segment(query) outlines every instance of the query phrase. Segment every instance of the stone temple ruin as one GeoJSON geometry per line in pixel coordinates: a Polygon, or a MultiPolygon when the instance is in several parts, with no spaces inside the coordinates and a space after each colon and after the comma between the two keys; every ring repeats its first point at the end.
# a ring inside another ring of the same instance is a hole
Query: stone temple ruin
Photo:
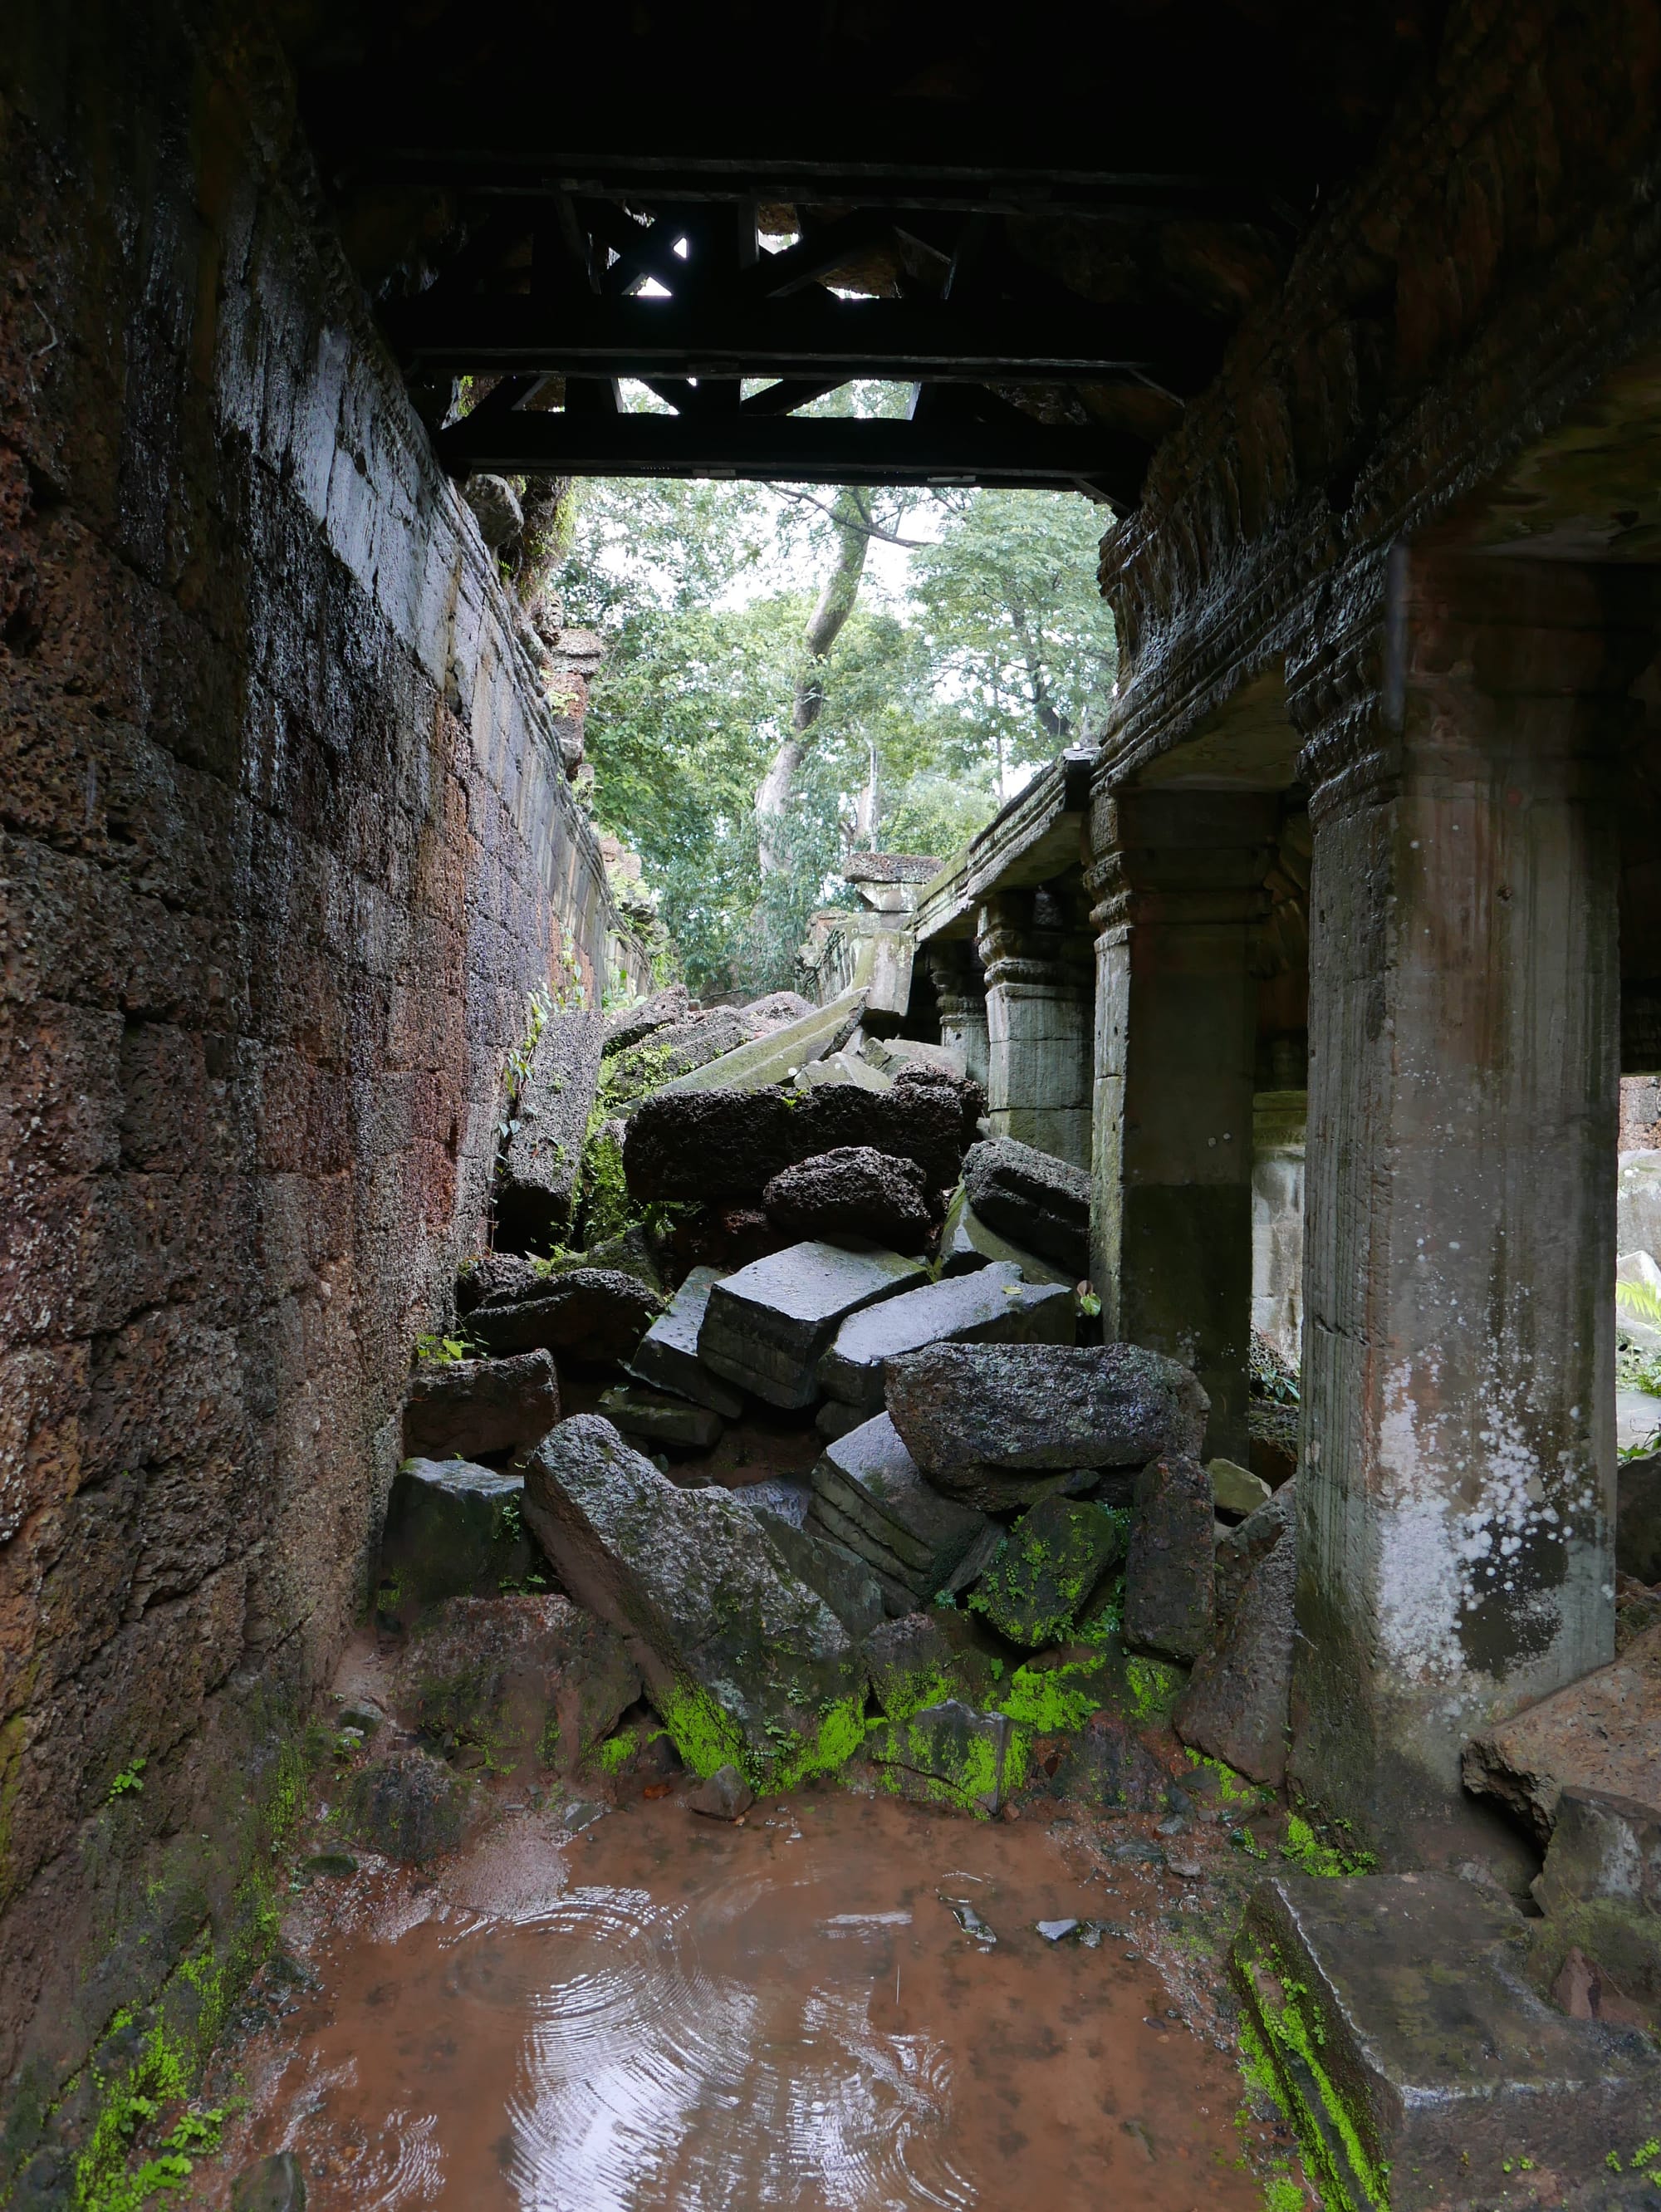
{"type": "MultiPolygon", "coordinates": [[[[1052,6],[1020,22],[961,9],[632,9],[569,20],[522,7],[15,4],[0,27],[0,870],[5,1049],[0,1446],[0,2203],[113,2207],[118,2174],[202,2146],[180,2115],[271,1955],[286,1899],[358,1862],[317,1839],[324,1809],[378,1865],[437,1863],[494,1816],[477,1758],[736,1823],[758,1791],[840,1785],[970,1820],[1072,1804],[1111,1822],[1235,1837],[1253,1876],[1218,1954],[1249,2075],[1322,2203],[1346,2212],[1652,2203],[1661,2158],[1661,1468],[1634,1380],[1660,1340],[1612,1286],[1661,1286],[1661,47],[1642,0],[1052,6]],[[1122,669],[1109,726],[1055,758],[961,854],[855,856],[856,905],[816,917],[792,994],[706,1009],[654,974],[650,919],[589,818],[582,718],[600,644],[530,586],[531,487],[591,473],[1071,488],[1097,500],[1122,669]],[[869,379],[912,387],[903,418],[797,411],[869,379]]],[[[301,2203],[300,2160],[284,2146],[237,2184],[236,2203],[301,2203]]]]}

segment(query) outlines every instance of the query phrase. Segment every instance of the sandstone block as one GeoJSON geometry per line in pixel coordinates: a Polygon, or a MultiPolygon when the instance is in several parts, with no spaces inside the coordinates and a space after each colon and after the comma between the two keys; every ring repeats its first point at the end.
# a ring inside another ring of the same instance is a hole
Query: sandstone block
{"type": "Polygon", "coordinates": [[[1070,1290],[1078,1278],[1016,1245],[986,1225],[975,1212],[961,1183],[949,1202],[939,1246],[940,1272],[943,1278],[974,1272],[996,1261],[1016,1265],[1025,1280],[1033,1284],[1063,1284],[1070,1290]]]}
{"type": "Polygon", "coordinates": [[[602,1044],[602,1058],[609,1058],[641,1042],[655,1031],[690,1018],[695,1010],[687,985],[676,983],[611,1016],[605,1023],[602,1044]]]}
{"type": "Polygon", "coordinates": [[[1274,1499],[1217,1547],[1215,1585],[1218,1625],[1213,1645],[1198,1656],[1174,1719],[1176,1730],[1185,1741],[1260,1783],[1279,1787],[1285,1776],[1294,1630],[1295,1543],[1290,1498],[1282,1507],[1274,1499]]]}
{"type": "Polygon", "coordinates": [[[1209,1644],[1215,1624],[1215,1519],[1209,1476],[1196,1458],[1171,1452],[1151,1462],[1137,1479],[1126,1566],[1124,1629],[1126,1643],[1181,1662],[1194,1660],[1209,1644]]]}
{"type": "Polygon", "coordinates": [[[608,1269],[581,1267],[549,1278],[534,1296],[477,1307],[468,1320],[469,1335],[496,1357],[540,1349],[556,1352],[585,1364],[605,1364],[620,1359],[633,1350],[643,1333],[662,1311],[663,1299],[634,1275],[608,1269]]]}
{"type": "Polygon", "coordinates": [[[1532,1886],[1537,1900],[1549,1914],[1593,1900],[1606,1900],[1638,1908],[1661,1921],[1661,1804],[1645,1804],[1606,1792],[1571,1786],[1563,1790],[1543,1871],[1532,1886]]]}
{"type": "Polygon", "coordinates": [[[739,1820],[755,1802],[755,1794],[735,1765],[725,1765],[687,1793],[684,1801],[689,1810],[707,1818],[732,1821],[739,1820]]]}
{"type": "Polygon", "coordinates": [[[988,1537],[999,1535],[983,1513],[940,1495],[924,1478],[887,1415],[880,1415],[830,1444],[813,1468],[814,1514],[840,1539],[924,1601],[951,1584],[955,1574],[988,1537]]]}
{"type": "Polygon", "coordinates": [[[1228,1514],[1244,1518],[1257,1511],[1273,1495],[1270,1484],[1260,1476],[1224,1457],[1216,1457],[1208,1463],[1215,1507],[1219,1514],[1228,1514]]]}
{"type": "Polygon", "coordinates": [[[808,1090],[670,1087],[640,1103],[628,1120],[623,1150],[624,1172],[635,1200],[755,1200],[775,1176],[797,1163],[846,1146],[863,1146],[917,1162],[931,1190],[948,1189],[956,1182],[965,1142],[961,1109],[954,1093],[944,1085],[915,1084],[901,1079],[879,1092],[843,1083],[808,1090]]]}
{"type": "Polygon", "coordinates": [[[1100,1506],[1052,1494],[1031,1508],[1012,1526],[969,1601],[974,1609],[1010,1641],[1032,1650],[1064,1639],[1087,1613],[1094,1594],[1123,1555],[1124,1541],[1119,1522],[1100,1506]]]}
{"type": "Polygon", "coordinates": [[[874,1693],[885,1717],[900,1720],[923,1709],[955,1701],[978,1710],[991,1705],[1008,1672],[985,1632],[955,1607],[915,1611],[887,1621],[867,1636],[864,1649],[874,1693]]]}
{"type": "Polygon", "coordinates": [[[472,1793],[466,1783],[442,1761],[421,1750],[409,1750],[361,1768],[348,1787],[346,1810],[355,1833],[370,1848],[391,1858],[421,1864],[459,1845],[471,1807],[472,1793]]]}
{"type": "Polygon", "coordinates": [[[821,1597],[853,1639],[859,1641],[886,1618],[883,1591],[870,1565],[851,1549],[764,1506],[748,1502],[796,1577],[821,1597]]]}
{"type": "Polygon", "coordinates": [[[559,1398],[554,1361],[544,1349],[511,1358],[481,1359],[424,1366],[410,1379],[403,1411],[403,1440],[406,1455],[442,1459],[454,1455],[518,1449],[535,1442],[560,1419],[559,1398]]]}
{"type": "Polygon", "coordinates": [[[1661,1807],[1661,1626],[1641,1634],[1621,1656],[1496,1726],[1466,1746],[1462,1764],[1465,1787],[1496,1796],[1547,1842],[1552,1833],[1562,1791],[1570,1786],[1661,1807]]]}
{"type": "Polygon", "coordinates": [[[1170,1803],[1171,1778],[1121,1714],[1105,1709],[1091,1713],[1064,1741],[1053,1774],[1048,1774],[1040,1785],[1046,1796],[1106,1812],[1156,1813],[1165,1811],[1170,1803]]]}
{"type": "Polygon", "coordinates": [[[766,1186],[762,1201],[775,1228],[801,1238],[858,1238],[900,1252],[918,1253],[927,1247],[932,1231],[923,1171],[914,1161],[882,1153],[869,1146],[847,1146],[833,1151],[785,1169],[766,1186]]]}
{"type": "Polygon", "coordinates": [[[614,1628],[556,1595],[528,1593],[452,1599],[428,1617],[410,1638],[398,1661],[398,1702],[413,1723],[451,1755],[470,1749],[485,1750],[497,1766],[536,1759],[572,1772],[641,1693],[640,1673],[614,1628]]]}
{"type": "Polygon", "coordinates": [[[793,990],[783,989],[763,996],[737,1009],[747,1037],[753,1039],[770,1036],[790,1025],[810,1020],[819,1011],[812,1002],[793,990]]]}
{"type": "Polygon", "coordinates": [[[558,1242],[571,1224],[575,1207],[583,1148],[599,1075],[605,1021],[598,1012],[552,1012],[543,1025],[518,1102],[514,1130],[509,1139],[497,1205],[497,1243],[506,1250],[558,1242]]]}
{"type": "Polygon", "coordinates": [[[1617,1568],[1646,1585],[1661,1584],[1661,1453],[1621,1462],[1618,1472],[1616,1552],[1617,1568]]]}
{"type": "Polygon", "coordinates": [[[700,1364],[773,1404],[789,1408],[811,1406],[820,1395],[817,1364],[847,1316],[915,1284],[925,1273],[921,1261],[888,1252],[851,1252],[825,1243],[807,1242],[762,1259],[712,1284],[697,1342],[700,1364]]]}
{"type": "Polygon", "coordinates": [[[1088,1275],[1090,1180],[1088,1172],[1011,1138],[997,1137],[975,1143],[964,1159],[963,1181],[967,1199],[981,1221],[1023,1248],[1070,1272],[1075,1281],[1088,1275]]]}
{"type": "Polygon", "coordinates": [[[1209,1401],[1192,1372],[1174,1362],[1132,1345],[1087,1347],[942,1344],[889,1360],[885,1389],[888,1410],[912,1457],[937,1486],[959,1496],[1009,1490],[1019,1499],[1022,1485],[987,1483],[986,1476],[1041,1474],[1058,1470],[1143,1465],[1162,1451],[1198,1451],[1209,1401]]]}
{"type": "Polygon", "coordinates": [[[953,1699],[887,1723],[873,1731],[865,1746],[881,1786],[910,1801],[989,1818],[1000,1810],[1007,1787],[1015,1787],[1020,1778],[1011,1755],[1015,1730],[1003,1714],[979,1712],[953,1699]]]}
{"type": "Polygon", "coordinates": [[[675,1079],[670,1087],[675,1093],[722,1090],[753,1094],[792,1080],[800,1069],[842,1048],[858,1024],[866,1003],[864,991],[851,991],[822,1007],[810,1007],[805,1014],[780,1024],[759,1024],[758,1031],[712,1060],[675,1079]]]}
{"type": "Polygon", "coordinates": [[[1013,1265],[1000,1261],[972,1274],[923,1285],[854,1316],[841,1326],[833,1345],[819,1363],[819,1381],[831,1396],[863,1409],[867,1418],[882,1411],[888,1360],[931,1344],[947,1341],[1072,1343],[1075,1310],[1071,1291],[1055,1285],[1026,1286],[1013,1265]]]}
{"type": "Polygon", "coordinates": [[[538,1556],[524,1534],[520,1510],[524,1478],[463,1461],[406,1460],[392,1484],[380,1551],[380,1575],[398,1583],[397,1612],[407,1620],[426,1606],[463,1594],[494,1595],[504,1581],[522,1582],[538,1556]]]}
{"type": "Polygon", "coordinates": [[[719,1006],[658,1026],[640,1042],[617,1053],[606,1070],[605,1085],[609,1104],[621,1112],[630,1100],[687,1075],[732,1053],[748,1042],[749,1033],[737,1009],[719,1006]]]}
{"type": "Polygon", "coordinates": [[[625,1371],[641,1381],[678,1394],[730,1419],[738,1419],[744,1409],[743,1398],[705,1368],[698,1358],[698,1338],[706,1310],[711,1288],[724,1272],[710,1267],[697,1267],[688,1274],[665,1309],[653,1321],[625,1366],[625,1371]]]}
{"type": "Polygon", "coordinates": [[[528,1469],[524,1514],[573,1595],[626,1637],[682,1759],[703,1777],[732,1763],[760,1786],[780,1785],[839,1764],[860,1741],[865,1672],[850,1637],[822,1599],[795,1577],[757,1516],[725,1489],[679,1490],[597,1416],[580,1416],[561,1424],[541,1444],[528,1469]]]}
{"type": "Polygon", "coordinates": [[[641,1386],[615,1386],[602,1394],[598,1410],[623,1433],[684,1449],[706,1449],[718,1442],[724,1425],[721,1417],[709,1407],[641,1386]]]}

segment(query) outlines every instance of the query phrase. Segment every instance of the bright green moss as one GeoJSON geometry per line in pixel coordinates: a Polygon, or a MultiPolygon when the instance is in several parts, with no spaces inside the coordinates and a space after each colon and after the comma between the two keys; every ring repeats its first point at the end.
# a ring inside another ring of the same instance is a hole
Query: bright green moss
{"type": "Polygon", "coordinates": [[[1108,1702],[1102,1668],[1098,1661],[1082,1660],[1049,1668],[1027,1665],[1017,1669],[995,1708],[1038,1734],[1053,1734],[1076,1730],[1108,1702]]]}
{"type": "Polygon", "coordinates": [[[1305,1985],[1288,1975],[1278,1956],[1242,1937],[1235,1957],[1256,1998],[1258,2017],[1269,2043],[1258,2045],[1252,2063],[1270,2069],[1276,2101],[1292,2122],[1307,2164],[1320,2185],[1325,2212],[1389,2212],[1388,2166],[1369,2157],[1355,2118],[1324,2063],[1325,2029],[1305,1985]],[[1318,2114],[1309,2101],[1312,2093],[1318,2103],[1318,2114]]]}
{"type": "Polygon", "coordinates": [[[620,1730],[597,1747],[594,1756],[602,1771],[613,1776],[620,1771],[635,1754],[640,1747],[637,1731],[632,1729],[620,1730]]]}

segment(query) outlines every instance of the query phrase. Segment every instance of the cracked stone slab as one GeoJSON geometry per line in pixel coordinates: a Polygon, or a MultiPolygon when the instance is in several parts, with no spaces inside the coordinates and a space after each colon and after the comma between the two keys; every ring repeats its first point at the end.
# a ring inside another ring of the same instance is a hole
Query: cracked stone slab
{"type": "Polygon", "coordinates": [[[653,1321],[624,1367],[624,1372],[646,1383],[677,1393],[730,1419],[739,1419],[743,1412],[743,1400],[702,1364],[698,1357],[698,1340],[712,1285],[723,1277],[724,1270],[700,1266],[690,1270],[664,1311],[653,1321]]]}
{"type": "Polygon", "coordinates": [[[933,1343],[944,1341],[1072,1343],[1075,1326],[1072,1292],[1056,1285],[1034,1287],[1023,1283],[1019,1268],[1009,1262],[994,1262],[975,1273],[924,1285],[852,1316],[840,1327],[834,1344],[819,1363],[819,1379],[828,1395],[875,1415],[882,1412],[887,1360],[933,1343]]]}
{"type": "Polygon", "coordinates": [[[854,1252],[812,1240],[763,1258],[712,1285],[697,1343],[701,1364],[777,1407],[801,1409],[814,1405],[821,1394],[816,1371],[819,1361],[848,1316],[915,1285],[927,1274],[923,1261],[889,1252],[854,1252]]]}

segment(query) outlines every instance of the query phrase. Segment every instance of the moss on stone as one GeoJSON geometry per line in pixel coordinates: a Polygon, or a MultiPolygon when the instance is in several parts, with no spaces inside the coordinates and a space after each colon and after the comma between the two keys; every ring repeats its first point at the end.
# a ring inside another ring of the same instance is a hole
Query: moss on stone
{"type": "Polygon", "coordinates": [[[1389,2212],[1389,2167],[1367,2152],[1361,2124],[1325,2063],[1325,2030],[1312,1991],[1289,1973],[1274,1947],[1243,1931],[1235,1946],[1234,1963],[1263,2034],[1253,2056],[1256,2067],[1267,2072],[1276,2102],[1292,2124],[1307,2166],[1318,2179],[1325,2212],[1389,2212]]]}
{"type": "Polygon", "coordinates": [[[1104,1672],[1100,1662],[1088,1658],[1046,1667],[1030,1664],[1017,1668],[995,1708],[1036,1734],[1069,1733],[1082,1727],[1090,1716],[1111,1702],[1104,1672]]]}

